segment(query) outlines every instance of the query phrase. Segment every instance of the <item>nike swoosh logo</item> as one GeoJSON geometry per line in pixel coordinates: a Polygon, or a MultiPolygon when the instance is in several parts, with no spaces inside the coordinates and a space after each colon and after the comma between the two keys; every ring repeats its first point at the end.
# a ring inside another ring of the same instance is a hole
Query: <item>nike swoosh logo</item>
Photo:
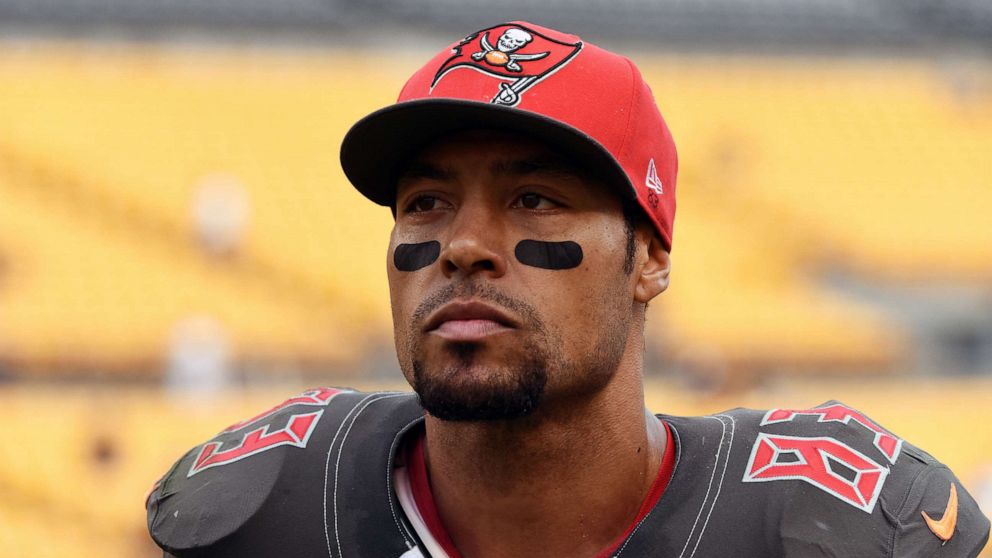
{"type": "Polygon", "coordinates": [[[955,484],[952,482],[950,486],[950,493],[946,507],[943,516],[939,521],[932,518],[923,510],[921,513],[933,534],[943,541],[949,541],[954,533],[956,525],[958,513],[958,499],[955,484]]]}

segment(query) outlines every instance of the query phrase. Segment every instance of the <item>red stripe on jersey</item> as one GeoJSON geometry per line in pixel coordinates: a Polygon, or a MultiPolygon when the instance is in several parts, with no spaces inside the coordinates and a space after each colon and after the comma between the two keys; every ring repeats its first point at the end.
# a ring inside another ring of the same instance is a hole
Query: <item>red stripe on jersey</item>
{"type": "Polygon", "coordinates": [[[415,504],[432,536],[441,546],[450,558],[462,558],[445,528],[440,518],[431,490],[426,464],[424,447],[426,434],[422,429],[412,444],[408,444],[406,460],[411,488],[415,504]]]}
{"type": "MultiPolygon", "coordinates": [[[[426,465],[424,448],[425,440],[425,432],[421,431],[412,443],[407,445],[406,461],[409,473],[410,484],[415,503],[423,518],[431,534],[451,558],[462,558],[441,520],[431,490],[426,465]]],[[[672,476],[676,454],[672,432],[668,424],[661,420],[666,432],[666,447],[658,473],[648,493],[642,502],[637,516],[620,537],[615,540],[610,546],[596,554],[594,558],[609,558],[616,549],[627,539],[637,526],[657,504],[664,492],[672,476]]]]}
{"type": "Polygon", "coordinates": [[[595,558],[609,558],[631,534],[634,530],[656,505],[665,491],[673,473],[676,454],[671,428],[665,421],[661,421],[666,430],[666,443],[665,450],[658,473],[648,493],[642,503],[637,516],[621,536],[608,547],[595,555],[595,558]]]}

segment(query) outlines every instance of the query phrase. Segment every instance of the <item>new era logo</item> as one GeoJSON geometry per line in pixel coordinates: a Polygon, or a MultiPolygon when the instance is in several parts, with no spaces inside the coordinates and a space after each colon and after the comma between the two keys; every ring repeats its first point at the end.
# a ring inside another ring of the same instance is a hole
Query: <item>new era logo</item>
{"type": "Polygon", "coordinates": [[[654,162],[653,157],[649,162],[646,179],[646,187],[659,195],[663,195],[663,184],[657,173],[655,162],[654,162]]]}

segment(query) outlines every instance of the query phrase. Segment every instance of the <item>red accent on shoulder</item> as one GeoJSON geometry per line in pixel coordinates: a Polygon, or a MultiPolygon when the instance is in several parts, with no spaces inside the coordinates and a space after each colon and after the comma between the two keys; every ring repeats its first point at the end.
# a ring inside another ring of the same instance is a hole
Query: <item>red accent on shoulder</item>
{"type": "Polygon", "coordinates": [[[607,548],[596,554],[594,558],[610,558],[614,553],[632,533],[641,522],[655,507],[666,489],[674,471],[676,453],[673,436],[670,426],[664,421],[659,419],[665,428],[666,434],[666,446],[658,473],[648,493],[642,503],[637,516],[621,536],[617,539],[607,548]]]}
{"type": "Polygon", "coordinates": [[[839,403],[829,405],[808,409],[773,409],[768,411],[762,421],[761,425],[792,421],[798,415],[812,415],[820,417],[818,422],[840,422],[846,424],[857,423],[874,433],[874,446],[894,465],[900,453],[903,441],[859,411],[839,403]]]}
{"type": "Polygon", "coordinates": [[[411,488],[416,506],[423,518],[430,533],[441,546],[450,558],[461,558],[461,554],[459,553],[442,522],[432,495],[425,457],[425,440],[426,434],[422,429],[413,442],[407,445],[406,461],[408,468],[411,488]]]}

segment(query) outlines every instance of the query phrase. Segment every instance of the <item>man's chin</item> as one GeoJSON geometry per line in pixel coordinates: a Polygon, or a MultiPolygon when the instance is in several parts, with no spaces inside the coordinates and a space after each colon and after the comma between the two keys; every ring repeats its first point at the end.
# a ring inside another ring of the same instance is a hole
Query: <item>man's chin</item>
{"type": "Polygon", "coordinates": [[[542,400],[547,380],[547,372],[545,367],[532,362],[522,367],[508,369],[502,366],[498,369],[488,368],[474,361],[436,370],[426,370],[421,362],[413,362],[414,376],[413,388],[417,393],[424,408],[429,414],[441,420],[454,421],[485,421],[508,420],[526,416],[535,410],[542,400]]]}

